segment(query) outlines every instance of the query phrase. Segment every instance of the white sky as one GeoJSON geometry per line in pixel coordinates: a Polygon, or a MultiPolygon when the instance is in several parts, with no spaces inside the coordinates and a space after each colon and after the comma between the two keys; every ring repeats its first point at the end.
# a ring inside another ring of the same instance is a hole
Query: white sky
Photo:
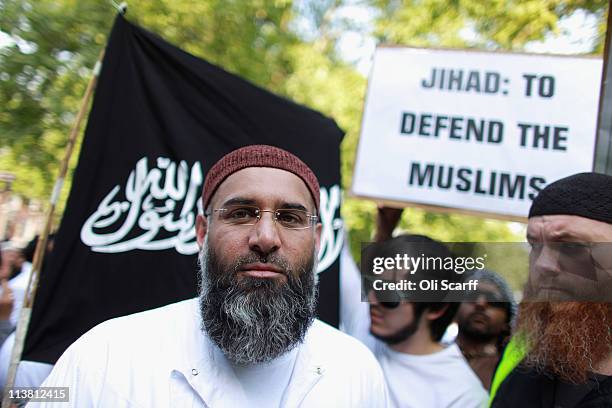
{"type": "Polygon", "coordinates": [[[597,22],[595,18],[581,11],[578,11],[570,17],[565,19],[560,22],[560,36],[549,35],[545,41],[539,42],[532,42],[526,47],[526,51],[530,52],[564,54],[576,54],[587,53],[591,51],[593,42],[597,33],[597,22]]]}
{"type": "Polygon", "coordinates": [[[0,32],[0,48],[1,48],[8,45],[12,43],[12,42],[9,35],[1,31],[0,32]]]}

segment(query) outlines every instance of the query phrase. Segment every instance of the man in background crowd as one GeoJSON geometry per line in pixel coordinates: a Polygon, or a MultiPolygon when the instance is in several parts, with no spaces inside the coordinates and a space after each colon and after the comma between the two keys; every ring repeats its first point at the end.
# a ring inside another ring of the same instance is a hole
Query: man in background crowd
{"type": "MultiPolygon", "coordinates": [[[[21,268],[21,272],[9,281],[8,285],[13,293],[14,303],[12,317],[16,326],[23,304],[32,269],[32,265],[36,247],[38,243],[39,236],[38,235],[29,242],[23,250],[23,256],[25,260],[21,268]]],[[[22,360],[19,364],[15,380],[15,386],[28,387],[38,387],[50,373],[53,365],[46,363],[22,360]]],[[[15,325],[0,348],[0,389],[4,389],[7,379],[11,356],[15,340],[15,325]]],[[[47,241],[46,251],[43,261],[42,272],[44,275],[44,268],[52,252],[54,244],[55,234],[48,234],[47,241]]]]}
{"type": "Polygon", "coordinates": [[[501,357],[501,353],[510,334],[511,322],[515,314],[516,305],[513,300],[513,293],[503,278],[494,272],[487,270],[477,270],[466,275],[466,280],[478,279],[478,290],[473,294],[469,296],[473,301],[466,301],[462,302],[455,319],[458,325],[458,334],[455,340],[471,367],[479,378],[484,387],[489,391],[494,372],[501,357]]]}
{"type": "Polygon", "coordinates": [[[11,241],[5,241],[2,245],[1,251],[2,253],[2,262],[0,262],[0,282],[2,282],[2,292],[5,304],[4,313],[8,313],[8,322],[4,324],[3,328],[9,335],[16,326],[19,318],[19,314],[23,300],[23,294],[20,290],[15,288],[13,281],[23,273],[28,275],[31,265],[26,259],[22,248],[11,241]],[[9,313],[8,302],[10,299],[11,306],[9,313]]]}
{"type": "Polygon", "coordinates": [[[452,270],[436,267],[414,273],[405,269],[387,269],[379,276],[370,276],[367,271],[374,258],[394,258],[398,253],[402,256],[445,259],[452,258],[452,253],[442,244],[427,237],[418,235],[402,235],[381,243],[373,244],[364,251],[362,262],[362,271],[371,281],[365,285],[368,290],[370,333],[376,340],[360,337],[365,343],[370,345],[384,372],[392,403],[394,407],[433,408],[460,407],[465,408],[479,408],[487,401],[487,395],[479,380],[470,368],[456,344],[445,346],[440,341],[448,326],[452,321],[459,306],[458,302],[445,302],[446,291],[422,291],[418,298],[411,301],[413,294],[406,291],[379,291],[374,289],[381,283],[373,283],[379,278],[384,282],[393,283],[409,280],[418,287],[420,280],[431,280],[457,282],[462,278],[452,270]]]}
{"type": "Polygon", "coordinates": [[[528,283],[519,310],[516,333],[506,349],[493,381],[491,406],[495,408],[575,408],[579,407],[600,408],[612,406],[612,176],[594,173],[581,173],[561,179],[545,187],[534,200],[530,209],[527,236],[531,247],[528,283]]]}
{"type": "Polygon", "coordinates": [[[27,271],[31,264],[26,261],[23,248],[12,241],[6,241],[1,244],[0,250],[2,253],[2,257],[3,261],[0,267],[0,277],[3,279],[11,280],[23,271],[27,271]]]}
{"type": "MultiPolygon", "coordinates": [[[[7,251],[0,248],[0,283],[1,287],[0,298],[0,346],[4,343],[6,339],[13,331],[15,327],[10,319],[14,306],[14,295],[8,283],[7,277],[10,276],[11,266],[14,258],[14,254],[7,254],[7,251]]],[[[2,247],[6,249],[8,244],[3,242],[2,247]]]]}

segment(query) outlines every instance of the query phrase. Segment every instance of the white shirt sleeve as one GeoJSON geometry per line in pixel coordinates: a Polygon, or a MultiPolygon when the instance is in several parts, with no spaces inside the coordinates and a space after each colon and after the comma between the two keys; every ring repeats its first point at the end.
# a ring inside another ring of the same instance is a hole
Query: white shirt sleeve
{"type": "Polygon", "coordinates": [[[68,396],[69,402],[60,403],[56,402],[32,402],[27,405],[29,407],[90,407],[95,405],[96,395],[99,395],[99,387],[101,383],[101,377],[96,379],[91,377],[97,377],[82,361],[87,357],[83,355],[79,344],[75,343],[68,348],[60,358],[47,378],[40,387],[68,387],[68,396]]]}
{"type": "Polygon", "coordinates": [[[340,264],[340,330],[353,337],[359,340],[364,344],[374,353],[377,341],[370,333],[370,326],[369,303],[362,300],[362,287],[360,271],[353,259],[347,244],[349,238],[346,238],[344,246],[342,250],[340,264]]]}
{"type": "Polygon", "coordinates": [[[485,408],[488,403],[488,394],[484,388],[475,388],[463,394],[455,401],[448,408],[485,408]]]}
{"type": "Polygon", "coordinates": [[[69,402],[30,402],[26,407],[47,408],[59,408],[72,407],[76,408],[101,407],[126,408],[136,406],[129,399],[119,394],[109,386],[106,380],[106,367],[108,359],[107,345],[104,340],[105,336],[101,334],[98,326],[85,334],[69,347],[60,358],[47,378],[40,387],[68,387],[69,402]]]}
{"type": "Polygon", "coordinates": [[[382,370],[378,365],[377,375],[371,377],[369,383],[370,388],[365,395],[369,398],[368,407],[380,408],[384,408],[391,407],[391,404],[387,387],[382,370]]]}

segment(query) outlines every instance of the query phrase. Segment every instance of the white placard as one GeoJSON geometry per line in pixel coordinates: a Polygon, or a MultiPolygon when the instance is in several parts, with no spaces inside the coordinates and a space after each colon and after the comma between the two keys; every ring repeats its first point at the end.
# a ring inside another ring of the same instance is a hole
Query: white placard
{"type": "Polygon", "coordinates": [[[546,185],[570,174],[592,170],[602,63],[601,59],[540,55],[492,53],[471,51],[400,48],[377,48],[370,78],[354,172],[352,195],[383,200],[431,205],[502,216],[526,217],[533,197],[546,185]]]}

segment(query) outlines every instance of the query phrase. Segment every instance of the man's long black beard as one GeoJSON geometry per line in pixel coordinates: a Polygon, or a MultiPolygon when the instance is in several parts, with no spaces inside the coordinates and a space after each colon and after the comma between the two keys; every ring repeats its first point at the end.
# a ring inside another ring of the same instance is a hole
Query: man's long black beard
{"type": "Polygon", "coordinates": [[[284,259],[271,255],[265,261],[274,264],[287,272],[287,283],[280,283],[276,280],[247,277],[237,280],[237,272],[242,265],[261,261],[260,257],[255,253],[239,259],[229,268],[224,268],[206,242],[200,254],[200,305],[203,329],[229,360],[237,364],[245,365],[270,361],[289,351],[302,342],[308,329],[314,320],[316,304],[316,288],[314,270],[314,254],[299,266],[300,271],[291,271],[287,263],[284,259]]]}
{"type": "Polygon", "coordinates": [[[371,331],[370,332],[374,337],[380,340],[389,345],[393,345],[398,344],[410,338],[418,330],[419,326],[419,322],[422,312],[416,311],[415,309],[414,317],[413,321],[409,324],[392,334],[386,335],[379,335],[371,331]]]}

